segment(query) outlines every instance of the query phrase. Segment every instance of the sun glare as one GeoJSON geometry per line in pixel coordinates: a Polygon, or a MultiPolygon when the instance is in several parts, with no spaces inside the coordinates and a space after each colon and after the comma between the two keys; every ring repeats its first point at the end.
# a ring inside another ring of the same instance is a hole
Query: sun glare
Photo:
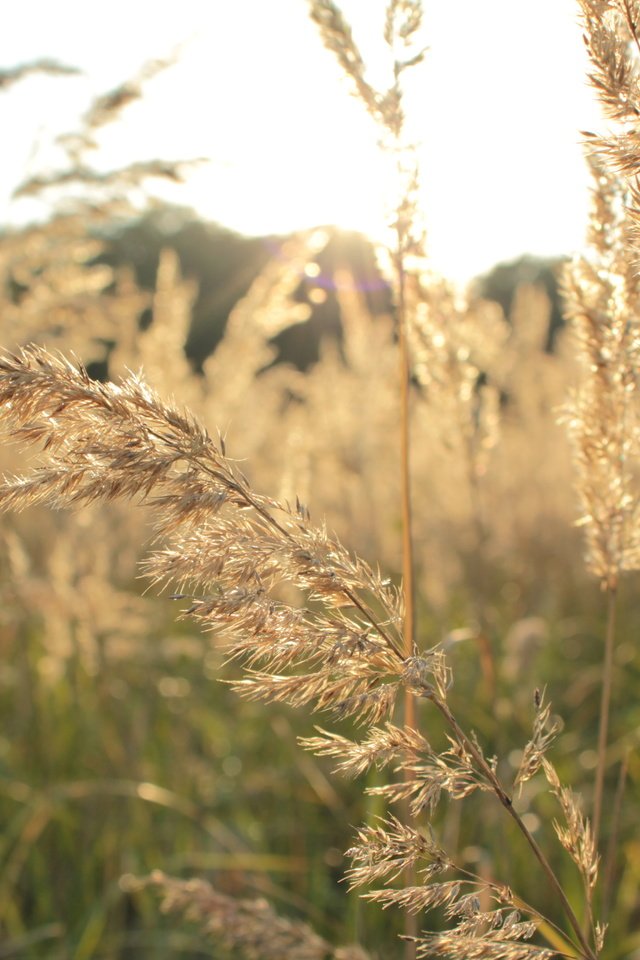
{"type": "MultiPolygon", "coordinates": [[[[199,116],[194,128],[183,130],[182,142],[192,144],[198,156],[205,156],[208,162],[194,171],[182,191],[183,197],[203,214],[246,233],[286,232],[326,223],[379,236],[384,228],[386,215],[387,163],[378,150],[376,126],[350,92],[331,58],[322,47],[302,9],[298,24],[289,23],[290,34],[273,33],[267,54],[260,39],[261,27],[269,29],[267,12],[256,11],[258,20],[250,37],[243,37],[241,50],[219,49],[219,17],[213,16],[186,50],[183,63],[174,71],[173,84],[178,86],[177,95],[192,103],[197,89],[212,90],[211,108],[199,116]]],[[[163,107],[159,101],[158,118],[163,107]]]]}
{"type": "Polygon", "coordinates": [[[250,139],[233,162],[221,163],[214,158],[191,174],[187,183],[181,190],[183,197],[203,214],[243,232],[253,234],[289,231],[330,224],[380,237],[385,221],[385,206],[381,200],[385,190],[385,164],[369,149],[365,138],[347,148],[344,141],[345,128],[334,118],[332,126],[313,128],[302,126],[291,134],[286,150],[272,148],[269,142],[259,144],[250,139]]]}
{"type": "MultiPolygon", "coordinates": [[[[331,224],[380,238],[384,235],[393,193],[390,162],[378,149],[376,126],[350,92],[330,53],[323,48],[301,0],[237,0],[233,4],[184,0],[179,36],[173,19],[154,6],[153,33],[145,33],[143,12],[151,13],[151,4],[143,0],[136,7],[140,30],[128,31],[117,61],[106,52],[117,46],[117,16],[107,18],[98,41],[90,29],[75,50],[68,35],[56,37],[53,19],[47,44],[40,30],[40,48],[28,47],[29,27],[9,39],[24,61],[54,55],[85,70],[85,79],[47,82],[51,104],[42,104],[43,83],[33,82],[32,105],[40,131],[51,129],[65,95],[75,102],[122,82],[148,57],[165,56],[181,43],[180,61],[148,83],[143,101],[130,106],[119,123],[103,130],[95,162],[107,169],[142,159],[203,159],[179,189],[157,189],[163,198],[191,207],[207,218],[248,234],[272,234],[331,224]]],[[[527,26],[527,36],[539,38],[524,46],[499,44],[499,32],[507,24],[513,36],[523,36],[522,22],[511,0],[492,0],[480,10],[467,4],[468,26],[461,34],[454,5],[441,5],[427,11],[425,30],[430,47],[407,109],[420,145],[428,246],[436,270],[462,280],[498,261],[526,253],[567,253],[580,244],[585,218],[585,177],[581,162],[578,130],[591,128],[594,112],[589,114],[579,33],[573,13],[573,0],[542,0],[527,26]],[[490,51],[475,41],[480,29],[487,43],[497,41],[490,51]],[[543,72],[536,57],[541,48],[547,50],[543,72]]],[[[373,82],[382,89],[391,77],[388,52],[381,38],[384,0],[343,0],[342,5],[362,49],[373,82]]],[[[27,146],[12,151],[15,169],[26,167],[27,146]]],[[[0,173],[11,180],[10,158],[0,158],[0,173]]],[[[19,110],[28,111],[29,86],[25,85],[19,110]]],[[[9,62],[10,52],[0,37],[0,54],[9,62]]],[[[84,7],[67,0],[77,11],[81,28],[84,7]]],[[[114,0],[114,6],[125,11],[125,0],[114,0]]],[[[23,119],[16,114],[15,130],[23,119]]]]}
{"type": "MultiPolygon", "coordinates": [[[[281,22],[263,4],[226,5],[224,16],[214,4],[171,77],[175,97],[187,104],[205,103],[199,110],[179,110],[178,126],[172,119],[165,146],[180,146],[209,161],[193,172],[180,197],[205,216],[249,234],[282,233],[326,223],[384,238],[394,191],[390,160],[379,152],[376,126],[353,95],[307,19],[305,5],[281,0],[281,22]],[[250,34],[241,21],[248,6],[253,14],[250,34]]],[[[419,67],[409,108],[420,152],[429,249],[435,268],[461,281],[497,262],[525,253],[569,254],[580,243],[585,221],[586,176],[582,165],[578,130],[592,123],[585,87],[570,89],[569,84],[584,74],[580,39],[570,1],[543,0],[548,15],[534,19],[528,29],[540,32],[550,17],[556,26],[543,77],[527,51],[481,58],[473,39],[458,35],[452,11],[435,10],[426,18],[431,44],[424,66],[419,67]]],[[[344,2],[374,81],[382,88],[390,77],[388,53],[379,36],[384,3],[344,2]]],[[[507,16],[517,34],[517,14],[502,0],[497,0],[481,15],[498,23],[507,16]]],[[[167,95],[158,97],[156,126],[161,126],[167,106],[167,95]]]]}

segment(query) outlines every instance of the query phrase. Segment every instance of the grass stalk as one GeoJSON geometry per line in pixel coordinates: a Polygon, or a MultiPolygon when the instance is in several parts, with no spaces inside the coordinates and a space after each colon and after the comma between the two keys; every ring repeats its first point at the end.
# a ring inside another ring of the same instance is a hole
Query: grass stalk
{"type": "Polygon", "coordinates": [[[613,584],[608,586],[608,606],[600,709],[598,743],[598,755],[595,780],[593,814],[593,827],[594,845],[597,851],[601,831],[602,811],[604,784],[607,756],[609,719],[613,677],[613,657],[615,645],[616,614],[617,608],[617,586],[613,584]]]}
{"type": "MultiPolygon", "coordinates": [[[[406,296],[406,275],[404,262],[405,234],[400,212],[396,226],[397,244],[396,269],[397,285],[397,322],[400,370],[400,463],[401,485],[403,592],[404,600],[403,651],[408,659],[415,654],[415,587],[412,524],[410,410],[410,364],[407,323],[406,296]]],[[[406,688],[404,695],[404,720],[406,726],[416,729],[415,696],[406,688]]],[[[404,911],[404,930],[406,938],[416,938],[418,931],[418,917],[414,912],[404,911]]],[[[407,939],[405,946],[405,960],[414,960],[417,951],[413,939],[407,939]]],[[[409,886],[415,885],[417,874],[416,864],[411,864],[406,871],[406,881],[409,886]]]]}
{"type": "Polygon", "coordinates": [[[582,956],[591,960],[597,960],[596,955],[589,944],[573,909],[562,886],[544,853],[520,816],[514,808],[512,800],[497,776],[480,751],[460,726],[444,701],[435,696],[431,700],[452,730],[457,740],[471,755],[485,778],[489,782],[501,804],[516,824],[543,870],[550,885],[556,893],[582,952],[582,956]]]}
{"type": "Polygon", "coordinates": [[[601,914],[603,923],[606,923],[610,912],[613,898],[615,873],[619,847],[622,807],[628,773],[629,761],[629,751],[624,757],[620,767],[617,785],[610,822],[610,834],[603,872],[602,903],[601,914]]]}
{"type": "MultiPolygon", "coordinates": [[[[409,658],[415,654],[415,586],[412,523],[411,483],[410,470],[411,465],[410,432],[410,372],[405,295],[405,277],[402,254],[400,251],[397,264],[398,278],[398,330],[400,357],[400,416],[401,464],[402,554],[404,609],[404,655],[409,658]]],[[[410,726],[415,726],[415,709],[413,695],[407,695],[405,719],[410,726]]],[[[402,234],[399,229],[398,236],[400,250],[403,242],[402,234]]]]}

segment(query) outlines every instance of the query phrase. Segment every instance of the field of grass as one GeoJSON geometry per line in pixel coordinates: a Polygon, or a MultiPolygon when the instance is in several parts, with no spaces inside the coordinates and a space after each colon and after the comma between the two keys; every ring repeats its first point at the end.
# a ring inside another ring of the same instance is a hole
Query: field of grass
{"type": "Polygon", "coordinates": [[[640,4],[582,0],[596,85],[622,133],[592,140],[593,214],[584,252],[561,277],[568,321],[549,347],[550,304],[543,290],[523,285],[508,317],[495,304],[461,294],[430,272],[414,202],[417,175],[403,131],[403,72],[417,66],[421,3],[391,0],[386,30],[396,64],[394,85],[385,92],[371,87],[347,24],[329,0],[314,0],[312,17],[399,161],[393,243],[384,258],[394,302],[391,316],[371,315],[357,277],[346,265],[318,281],[336,297],[341,333],[322,342],[320,360],[304,372],[274,361],[273,337],[308,317],[295,295],[302,277],[315,277],[326,234],[317,230],[290,238],[235,306],[215,351],[195,373],[185,355],[195,291],[172,250],[162,254],[153,296],[138,288],[129,272],[104,266],[96,225],[112,209],[67,211],[47,223],[0,235],[0,465],[5,475],[0,496],[0,956],[40,960],[233,958],[307,960],[432,957],[543,960],[555,956],[622,959],[640,957],[640,839],[637,831],[640,612],[635,595],[640,564],[637,225],[640,148],[632,121],[639,111],[636,49],[640,4]],[[105,382],[90,379],[70,356],[105,369],[105,382]]]}

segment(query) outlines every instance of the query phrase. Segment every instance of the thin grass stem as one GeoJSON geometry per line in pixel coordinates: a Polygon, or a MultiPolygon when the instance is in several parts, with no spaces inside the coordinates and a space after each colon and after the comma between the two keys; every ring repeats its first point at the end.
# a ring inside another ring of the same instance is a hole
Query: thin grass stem
{"type": "Polygon", "coordinates": [[[629,763],[629,751],[627,751],[621,763],[611,819],[611,829],[603,873],[603,882],[601,916],[602,922],[606,924],[611,908],[613,895],[615,871],[618,851],[618,846],[623,799],[625,790],[629,763]]]}
{"type": "Polygon", "coordinates": [[[607,758],[608,733],[613,674],[613,658],[615,643],[616,615],[617,607],[617,588],[615,584],[608,587],[608,605],[604,660],[599,723],[598,748],[598,756],[595,780],[593,815],[593,826],[594,848],[598,849],[601,828],[604,782],[607,758]]]}
{"type": "Polygon", "coordinates": [[[551,886],[556,893],[582,952],[582,956],[591,960],[597,960],[596,955],[589,944],[578,920],[561,884],[542,850],[516,810],[510,797],[480,751],[459,725],[445,702],[433,695],[432,701],[454,733],[456,738],[472,756],[478,767],[490,785],[502,805],[520,830],[543,870],[551,886]]]}
{"type": "MultiPolygon", "coordinates": [[[[397,322],[400,368],[400,458],[402,525],[402,555],[404,610],[403,650],[406,657],[410,658],[415,652],[415,587],[412,524],[410,408],[410,363],[407,324],[404,253],[406,240],[400,212],[396,227],[397,239],[396,273],[397,277],[397,322]]],[[[416,953],[414,938],[418,935],[418,918],[414,912],[405,911],[404,930],[407,940],[405,944],[405,960],[414,960],[416,953]]],[[[406,688],[404,696],[404,720],[406,726],[416,729],[415,696],[406,688]]],[[[411,864],[405,872],[407,886],[415,886],[417,873],[416,864],[411,864]]]]}

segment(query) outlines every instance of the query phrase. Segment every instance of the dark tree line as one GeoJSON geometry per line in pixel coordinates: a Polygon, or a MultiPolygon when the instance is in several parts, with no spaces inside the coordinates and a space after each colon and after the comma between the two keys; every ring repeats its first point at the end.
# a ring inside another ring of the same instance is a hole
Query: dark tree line
{"type": "MultiPolygon", "coordinates": [[[[125,265],[133,268],[138,284],[148,290],[154,289],[160,254],[164,247],[173,248],[178,254],[183,275],[196,281],[198,290],[186,352],[197,370],[223,336],[227,319],[235,304],[244,296],[259,273],[272,258],[286,255],[287,236],[246,237],[216,224],[202,221],[191,210],[167,206],[155,208],[129,223],[112,227],[104,231],[105,251],[99,259],[115,267],[125,265]]],[[[379,271],[372,244],[362,235],[328,227],[329,240],[316,258],[319,274],[317,278],[301,275],[294,299],[310,307],[309,321],[291,327],[273,339],[278,352],[276,362],[289,362],[304,370],[318,360],[322,339],[328,337],[340,341],[341,330],[334,278],[338,270],[348,269],[373,316],[393,311],[391,290],[379,271]],[[320,285],[326,298],[319,303],[312,293],[320,285]]],[[[553,349],[554,336],[563,323],[558,277],[561,259],[545,259],[526,255],[516,260],[498,265],[472,284],[472,295],[498,302],[509,317],[517,288],[524,283],[543,287],[552,303],[548,348],[553,349]]],[[[149,312],[141,316],[140,322],[143,327],[152,320],[149,312]]]]}

